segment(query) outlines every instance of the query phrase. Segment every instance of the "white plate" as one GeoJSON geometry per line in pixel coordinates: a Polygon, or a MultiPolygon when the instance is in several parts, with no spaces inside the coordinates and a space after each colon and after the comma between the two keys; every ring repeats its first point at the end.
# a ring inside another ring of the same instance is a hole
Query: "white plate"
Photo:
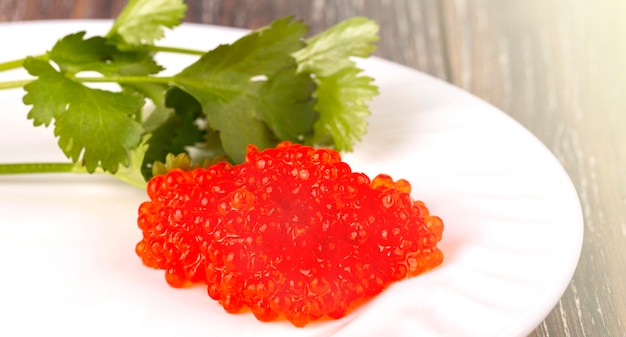
{"type": "MultiPolygon", "coordinates": [[[[147,336],[415,336],[526,336],[542,322],[564,292],[577,264],[582,242],[583,229],[579,199],[568,177],[555,158],[536,138],[501,111],[466,93],[436,79],[394,63],[374,58],[361,63],[380,87],[381,95],[373,101],[369,132],[353,153],[345,156],[354,169],[372,175],[382,171],[410,181],[414,187],[414,197],[425,201],[433,213],[442,217],[446,225],[441,246],[446,258],[442,266],[426,274],[394,285],[345,318],[334,321],[327,320],[296,329],[286,322],[260,323],[249,313],[230,315],[206,295],[204,286],[180,290],[167,287],[162,272],[143,267],[133,248],[141,235],[135,223],[137,206],[146,198],[144,192],[104,176],[51,175],[0,177],[0,322],[0,336],[26,336],[56,334],[94,336],[140,335],[147,336]]],[[[25,116],[29,108],[21,104],[21,90],[0,92],[0,157],[2,162],[64,160],[49,129],[32,127],[25,116]]],[[[101,21],[61,21],[0,24],[0,62],[43,52],[64,34],[82,30],[92,33],[105,33],[110,23],[101,21]]],[[[162,44],[207,49],[241,36],[242,30],[189,24],[173,30],[162,44]]],[[[174,72],[192,59],[165,55],[160,60],[174,72]]],[[[23,71],[0,72],[0,80],[24,78],[23,71]]]]}

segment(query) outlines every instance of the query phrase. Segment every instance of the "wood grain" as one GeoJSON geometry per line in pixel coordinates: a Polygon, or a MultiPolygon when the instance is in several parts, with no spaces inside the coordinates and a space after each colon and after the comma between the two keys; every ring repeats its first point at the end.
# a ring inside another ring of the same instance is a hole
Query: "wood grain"
{"type": "MultiPolygon", "coordinates": [[[[626,217],[626,19],[626,2],[614,0],[589,1],[585,0],[418,0],[188,0],[189,10],[185,21],[249,28],[257,28],[285,15],[293,15],[310,25],[312,34],[318,32],[345,18],[358,15],[370,17],[381,25],[378,56],[401,63],[450,82],[478,96],[505,111],[535,134],[558,158],[572,179],[581,199],[586,230],[581,260],[570,286],[554,310],[531,336],[626,336],[626,217]]],[[[82,18],[113,18],[124,5],[123,0],[0,0],[0,21],[82,18]]]]}
{"type": "Polygon", "coordinates": [[[626,283],[622,280],[626,272],[626,218],[625,214],[626,190],[625,160],[626,156],[626,101],[623,96],[626,91],[625,49],[626,27],[619,13],[626,13],[624,3],[576,1],[516,1],[512,2],[449,0],[444,7],[452,82],[501,108],[533,132],[560,160],[576,186],[583,207],[586,233],[580,263],[569,288],[553,312],[532,336],[626,336],[626,302],[622,299],[626,292],[626,283]]]}

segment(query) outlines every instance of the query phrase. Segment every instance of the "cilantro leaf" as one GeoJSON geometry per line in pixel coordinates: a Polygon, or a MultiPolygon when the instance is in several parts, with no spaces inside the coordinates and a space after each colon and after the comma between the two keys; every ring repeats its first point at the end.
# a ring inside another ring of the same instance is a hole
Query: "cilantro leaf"
{"type": "Polygon", "coordinates": [[[142,123],[142,125],[146,132],[152,132],[168,119],[174,113],[173,109],[166,106],[166,93],[172,88],[169,85],[157,83],[134,83],[131,85],[123,85],[124,88],[128,90],[135,90],[142,94],[147,98],[152,101],[154,105],[153,109],[148,111],[145,118],[142,123]]]}
{"type": "Polygon", "coordinates": [[[201,59],[188,67],[176,76],[177,83],[189,83],[190,87],[208,84],[222,96],[226,98],[231,97],[229,89],[234,85],[245,87],[252,81],[253,77],[261,75],[270,76],[281,69],[294,64],[294,59],[290,54],[304,46],[302,39],[308,28],[299,21],[294,21],[290,16],[273,22],[270,26],[262,28],[243,37],[231,44],[221,45],[205,54],[201,59]],[[217,79],[224,80],[218,83],[217,79]]]}
{"type": "Polygon", "coordinates": [[[164,69],[154,61],[151,53],[135,51],[119,51],[115,45],[110,44],[106,38],[96,36],[84,40],[85,32],[78,32],[64,37],[55,44],[49,53],[50,59],[55,62],[64,73],[75,74],[82,71],[95,71],[105,75],[140,75],[155,74],[164,69]]]}
{"type": "MultiPolygon", "coordinates": [[[[242,161],[248,144],[255,144],[261,148],[275,145],[278,140],[262,119],[267,114],[260,112],[269,107],[288,110],[292,105],[282,107],[278,104],[267,103],[277,96],[260,97],[264,94],[273,92],[271,87],[267,87],[263,84],[282,70],[294,66],[294,60],[291,54],[303,46],[302,38],[308,29],[304,24],[287,17],[275,21],[269,26],[248,34],[230,45],[222,45],[206,54],[173,78],[173,83],[193,96],[199,101],[212,129],[219,132],[223,147],[227,154],[236,162],[242,161]]],[[[292,98],[282,98],[283,100],[297,102],[301,100],[302,93],[297,90],[289,90],[280,94],[293,94],[292,98]]],[[[284,84],[275,88],[285,88],[284,84]]],[[[278,114],[288,114],[284,111],[278,114]]]]}
{"type": "Polygon", "coordinates": [[[318,76],[329,76],[345,68],[354,66],[354,62],[349,58],[353,56],[366,58],[375,50],[375,42],[379,41],[378,35],[379,27],[375,22],[369,19],[361,17],[354,17],[343,21],[332,27],[307,40],[307,46],[293,54],[299,65],[299,71],[315,73],[318,76]]]}
{"type": "Polygon", "coordinates": [[[187,7],[182,0],[130,0],[116,19],[113,26],[107,35],[107,37],[116,42],[120,47],[137,46],[143,44],[153,44],[156,40],[161,39],[164,35],[163,27],[172,28],[180,24],[185,14],[187,7]]]}
{"type": "Polygon", "coordinates": [[[150,146],[146,152],[143,165],[141,170],[144,177],[148,180],[152,175],[152,164],[157,161],[165,161],[167,154],[172,153],[180,154],[188,152],[186,147],[194,145],[203,141],[204,137],[203,133],[195,122],[203,115],[201,106],[195,99],[183,91],[177,88],[172,88],[167,94],[166,101],[166,105],[175,111],[152,132],[152,136],[148,144],[150,146]]]}
{"type": "Polygon", "coordinates": [[[317,87],[314,95],[317,100],[315,108],[321,116],[314,126],[314,135],[306,140],[310,143],[329,146],[333,146],[340,151],[352,151],[354,145],[367,131],[367,123],[365,118],[371,114],[365,101],[378,94],[377,87],[373,85],[371,78],[359,75],[361,71],[350,57],[367,57],[376,49],[374,44],[378,39],[378,25],[373,21],[366,18],[357,17],[343,21],[327,30],[307,40],[307,46],[294,54],[300,72],[313,74],[317,87]]]}
{"type": "Polygon", "coordinates": [[[145,189],[147,180],[141,173],[141,168],[144,162],[144,158],[149,147],[148,141],[149,141],[151,137],[150,133],[143,136],[143,137],[139,146],[134,149],[130,152],[130,162],[128,166],[120,166],[119,170],[113,175],[120,180],[145,189]]]}
{"type": "Polygon", "coordinates": [[[257,99],[244,96],[238,96],[221,107],[221,109],[209,113],[209,122],[213,129],[219,132],[219,136],[224,150],[229,157],[235,162],[241,162],[244,160],[246,149],[249,144],[255,144],[260,148],[273,147],[278,143],[268,126],[255,117],[256,109],[259,103],[257,99]]]}
{"type": "Polygon", "coordinates": [[[35,76],[42,75],[42,79],[31,82],[24,87],[27,93],[23,98],[23,102],[28,105],[33,105],[26,118],[33,120],[34,126],[41,126],[39,125],[49,126],[53,120],[63,112],[67,105],[67,98],[64,96],[67,90],[65,86],[67,78],[59,74],[46,62],[30,58],[27,58],[24,62],[24,66],[30,74],[35,76]]]}
{"type": "Polygon", "coordinates": [[[354,67],[348,67],[330,76],[318,78],[319,84],[316,92],[317,102],[314,109],[321,112],[319,120],[314,124],[314,136],[311,141],[314,144],[333,144],[338,151],[352,151],[354,143],[361,140],[362,135],[367,132],[367,123],[365,119],[370,113],[366,101],[378,94],[378,90],[370,77],[360,76],[361,70],[354,67]]]}
{"type": "MultiPolygon", "coordinates": [[[[66,36],[57,42],[48,54],[50,60],[56,63],[63,74],[71,76],[84,71],[96,71],[105,76],[144,76],[158,73],[164,69],[154,61],[153,53],[138,51],[122,51],[112,44],[105,38],[97,36],[85,39],[85,32],[79,32],[66,36]]],[[[119,84],[126,91],[135,92],[152,100],[155,105],[153,116],[163,113],[170,113],[164,105],[164,95],[169,86],[159,83],[141,82],[119,84]]]]}
{"type": "Polygon", "coordinates": [[[66,77],[58,72],[48,63],[31,57],[26,59],[24,66],[29,73],[38,78],[24,87],[27,93],[23,99],[25,104],[33,105],[27,117],[34,120],[35,125],[49,125],[54,118],[55,122],[54,134],[59,138],[59,145],[65,154],[75,162],[82,161],[88,172],[92,173],[100,166],[104,171],[115,173],[121,165],[127,166],[130,161],[129,151],[137,147],[141,140],[142,127],[133,118],[143,104],[143,97],[123,92],[112,92],[89,88],[66,77]]]}
{"type": "Polygon", "coordinates": [[[288,140],[293,142],[297,142],[301,141],[312,133],[313,129],[313,123],[318,119],[318,114],[312,109],[315,102],[313,95],[316,86],[309,74],[301,73],[296,73],[296,66],[279,71],[275,76],[264,82],[260,88],[257,97],[261,104],[258,117],[268,125],[268,126],[280,140],[288,140]]]}

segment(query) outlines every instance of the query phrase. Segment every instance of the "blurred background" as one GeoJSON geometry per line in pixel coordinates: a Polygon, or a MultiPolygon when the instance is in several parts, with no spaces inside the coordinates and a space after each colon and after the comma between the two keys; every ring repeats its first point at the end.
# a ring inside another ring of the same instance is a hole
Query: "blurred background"
{"type": "MultiPolygon", "coordinates": [[[[525,126],[549,148],[564,166],[577,189],[584,212],[585,236],[580,263],[568,290],[549,317],[531,336],[626,336],[626,203],[626,1],[617,0],[272,0],[187,0],[189,8],[185,21],[256,29],[286,15],[293,15],[309,24],[314,34],[346,18],[359,15],[375,19],[381,26],[381,38],[376,55],[408,66],[447,81],[470,92],[496,106],[525,126]]],[[[78,18],[114,18],[126,2],[120,0],[0,0],[0,22],[78,18]]]]}

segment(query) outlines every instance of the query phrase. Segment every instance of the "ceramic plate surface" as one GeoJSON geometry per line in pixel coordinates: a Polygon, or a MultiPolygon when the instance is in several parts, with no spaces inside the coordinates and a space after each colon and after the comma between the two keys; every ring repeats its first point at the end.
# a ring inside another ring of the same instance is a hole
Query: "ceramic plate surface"
{"type": "MultiPolygon", "coordinates": [[[[0,322],[0,336],[28,336],[57,334],[91,336],[141,335],[146,336],[376,336],[526,336],[536,328],[556,304],[570,281],[580,254],[583,231],[581,210],[576,192],[560,164],[536,138],[501,111],[456,88],[414,70],[375,57],[360,63],[379,85],[382,94],[373,101],[368,134],[352,153],[344,156],[354,169],[372,175],[382,172],[411,181],[414,198],[423,200],[445,223],[444,238],[440,245],[446,257],[441,267],[416,278],[397,283],[344,318],[313,323],[304,328],[295,328],[286,322],[259,323],[251,313],[229,314],[207,296],[204,286],[173,290],[165,284],[162,272],[144,267],[133,250],[141,235],[136,225],[137,207],[147,198],[142,190],[120,183],[106,176],[46,175],[0,177],[0,322]]],[[[22,90],[0,91],[0,157],[2,162],[65,161],[49,128],[34,128],[26,118],[28,107],[21,102],[22,90]]],[[[46,51],[63,35],[87,29],[89,35],[106,33],[111,23],[103,21],[50,21],[0,24],[0,62],[46,51]]],[[[188,24],[171,31],[160,44],[206,50],[240,37],[244,31],[229,28],[188,24]]],[[[195,58],[164,55],[158,59],[172,73],[190,63],[195,58]]],[[[24,79],[27,74],[22,71],[0,72],[0,80],[24,79]]]]}

